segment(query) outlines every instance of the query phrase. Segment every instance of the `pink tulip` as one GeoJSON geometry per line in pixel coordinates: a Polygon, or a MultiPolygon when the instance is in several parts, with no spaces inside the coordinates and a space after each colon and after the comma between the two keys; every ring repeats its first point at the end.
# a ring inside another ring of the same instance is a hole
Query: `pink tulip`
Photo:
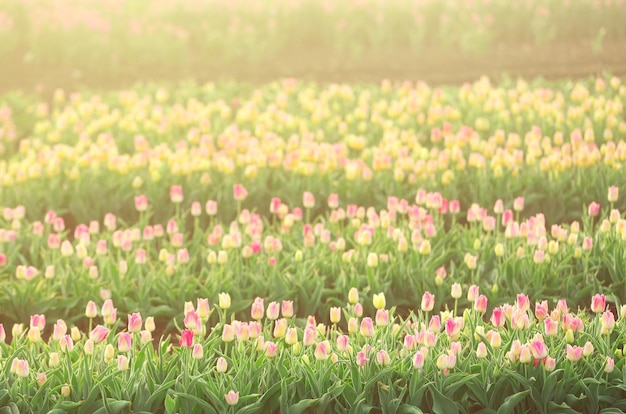
{"type": "Polygon", "coordinates": [[[120,334],[118,340],[118,351],[124,353],[128,352],[131,350],[132,344],[132,337],[130,333],[124,332],[120,334]]]}
{"type": "Polygon", "coordinates": [[[389,311],[385,309],[378,309],[375,316],[376,326],[387,326],[389,323],[389,311]]]}
{"type": "Polygon", "coordinates": [[[378,365],[383,366],[388,366],[391,362],[390,356],[389,356],[388,352],[384,350],[380,350],[376,355],[376,358],[378,365]]]}
{"type": "Polygon", "coordinates": [[[264,315],[265,310],[264,307],[263,299],[258,297],[254,300],[254,301],[251,308],[251,315],[252,319],[257,320],[257,321],[262,319],[264,315]]]}
{"type": "Polygon", "coordinates": [[[606,298],[604,294],[597,294],[593,296],[591,303],[591,310],[595,313],[600,313],[604,311],[606,306],[606,298]]]}
{"type": "Polygon", "coordinates": [[[281,313],[283,317],[288,318],[292,317],[294,314],[293,301],[291,301],[283,300],[281,304],[281,313]]]}
{"type": "Polygon", "coordinates": [[[413,358],[413,367],[416,369],[420,370],[424,367],[425,359],[425,355],[421,350],[416,352],[413,358]]]}
{"type": "Polygon", "coordinates": [[[480,313],[485,313],[487,308],[487,305],[488,301],[486,296],[484,295],[480,295],[476,300],[474,306],[475,310],[480,313]]]}
{"type": "Polygon", "coordinates": [[[330,346],[328,342],[327,341],[323,341],[323,342],[318,343],[314,352],[314,355],[317,360],[327,360],[329,356],[330,346]]]}
{"type": "Polygon", "coordinates": [[[558,322],[557,322],[550,318],[546,318],[544,321],[544,328],[546,336],[551,337],[556,336],[558,332],[558,322]]]}
{"type": "Polygon", "coordinates": [[[237,404],[239,399],[239,392],[235,392],[231,389],[228,393],[224,395],[227,404],[233,406],[237,404]]]}
{"type": "Polygon", "coordinates": [[[266,317],[271,320],[275,320],[278,318],[280,309],[278,303],[274,301],[268,305],[267,310],[266,317]]]}
{"type": "Polygon", "coordinates": [[[363,367],[369,360],[365,351],[359,351],[357,354],[356,358],[357,364],[358,366],[363,367]]]}
{"type": "Polygon", "coordinates": [[[535,315],[539,321],[542,321],[547,317],[548,313],[548,302],[545,300],[541,302],[536,302],[535,307],[535,315]]]}
{"type": "Polygon", "coordinates": [[[594,202],[593,202],[589,204],[588,209],[588,215],[592,217],[597,217],[600,211],[600,206],[598,203],[594,202]]]}
{"type": "Polygon", "coordinates": [[[374,328],[372,319],[369,317],[365,317],[361,322],[360,328],[360,332],[362,336],[366,337],[370,337],[374,335],[374,328]]]}
{"type": "Polygon", "coordinates": [[[209,302],[207,298],[197,298],[197,306],[196,306],[198,317],[201,321],[205,321],[209,319],[210,309],[209,302]]]}
{"type": "Polygon", "coordinates": [[[173,203],[177,204],[182,202],[184,197],[183,194],[183,190],[181,186],[179,185],[172,185],[170,188],[170,199],[173,203]]]}
{"type": "Polygon", "coordinates": [[[91,340],[95,343],[99,343],[105,341],[109,334],[109,329],[101,325],[97,325],[91,332],[89,336],[91,340]]]}
{"type": "Polygon", "coordinates": [[[339,204],[338,195],[337,193],[333,193],[329,195],[327,201],[328,207],[331,209],[335,209],[337,208],[339,204]]]}
{"type": "Polygon", "coordinates": [[[213,200],[208,200],[205,206],[205,210],[208,216],[215,216],[217,213],[217,202],[213,200]]]}
{"type": "MultiPolygon", "coordinates": [[[[147,196],[143,195],[139,195],[134,197],[134,201],[136,210],[139,212],[143,212],[147,210],[148,206],[148,200],[147,196]]],[[[117,226],[107,226],[106,219],[105,221],[105,226],[109,228],[113,228],[117,226]]],[[[112,219],[111,221],[110,225],[111,223],[112,225],[112,219]]]]}
{"type": "Polygon", "coordinates": [[[573,346],[567,343],[566,348],[566,355],[567,359],[573,362],[575,362],[579,360],[582,356],[583,352],[583,348],[578,346],[573,346]]]}
{"type": "Polygon", "coordinates": [[[527,295],[523,294],[518,294],[517,297],[517,305],[518,309],[520,309],[524,311],[528,311],[530,307],[530,301],[527,295]]]}
{"type": "Polygon", "coordinates": [[[188,329],[184,329],[181,333],[179,344],[182,347],[189,348],[193,345],[194,341],[194,332],[188,329]]]}
{"type": "Polygon", "coordinates": [[[266,357],[271,358],[275,357],[277,352],[277,346],[274,342],[270,341],[266,341],[268,342],[265,342],[265,353],[266,357]]]}
{"type": "Polygon", "coordinates": [[[533,340],[530,345],[531,345],[531,350],[534,358],[537,359],[542,359],[548,356],[548,349],[543,340],[542,340],[536,339],[538,340],[533,340]]]}
{"type": "Polygon", "coordinates": [[[434,295],[427,291],[423,295],[421,303],[421,307],[422,311],[427,312],[433,311],[432,310],[434,306],[435,298],[435,296],[434,295]]]}
{"type": "Polygon", "coordinates": [[[141,329],[143,321],[140,313],[134,313],[130,315],[128,315],[128,332],[134,333],[138,333],[141,329]]]}
{"type": "Polygon", "coordinates": [[[233,196],[236,201],[243,201],[247,197],[248,193],[245,187],[241,184],[234,184],[233,189],[233,196]]]}

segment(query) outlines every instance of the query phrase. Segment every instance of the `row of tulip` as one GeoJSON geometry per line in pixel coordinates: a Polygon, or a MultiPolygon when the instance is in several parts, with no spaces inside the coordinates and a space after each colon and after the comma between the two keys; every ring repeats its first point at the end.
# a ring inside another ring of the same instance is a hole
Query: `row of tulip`
{"type": "Polygon", "coordinates": [[[608,308],[605,295],[595,294],[587,305],[590,311],[572,309],[566,300],[532,302],[526,294],[517,294],[514,302],[495,307],[487,314],[487,299],[475,284],[465,291],[456,283],[450,293],[456,307],[439,312],[434,311],[437,296],[427,291],[422,294],[421,306],[405,318],[397,316],[394,307],[388,308],[384,292],[375,294],[371,304],[376,312],[367,317],[358,289],[349,289],[347,303],[330,309],[324,317],[297,315],[291,300],[265,302],[260,296],[246,306],[247,315],[240,321],[231,310],[230,294],[213,295],[214,304],[205,299],[184,303],[184,316],[176,321],[181,328],[177,337],[155,337],[156,318],[135,312],[119,319],[113,300],[105,300],[101,306],[90,300],[80,318],[89,326],[83,330],[59,318],[52,326],[44,314],[30,315],[30,325],[13,324],[10,334],[0,324],[0,366],[4,374],[0,384],[0,406],[8,412],[166,412],[212,413],[225,412],[356,412],[378,410],[391,413],[548,412],[613,412],[626,409],[624,339],[626,332],[626,306],[608,308]],[[465,293],[470,306],[457,310],[456,303],[465,293]],[[213,313],[217,314],[217,323],[209,322],[213,313]]]}
{"type": "Polygon", "coordinates": [[[558,1],[527,0],[522,2],[492,1],[427,0],[423,1],[403,0],[388,3],[375,0],[354,0],[341,2],[304,0],[287,2],[275,0],[260,3],[252,1],[188,1],[183,4],[170,0],[127,3],[119,0],[87,1],[78,5],[68,0],[15,0],[0,4],[0,58],[18,55],[28,63],[42,65],[60,65],[74,69],[107,71],[120,69],[118,63],[144,68],[157,64],[175,68],[188,68],[196,61],[206,64],[227,60],[246,61],[270,61],[302,49],[327,51],[328,55],[358,56],[364,52],[382,52],[393,48],[418,54],[425,46],[471,53],[484,52],[504,43],[510,45],[532,44],[541,45],[584,40],[598,49],[605,40],[623,40],[626,34],[622,23],[626,17],[626,3],[622,0],[594,1],[590,0],[558,1]]]}
{"type": "MultiPolygon", "coordinates": [[[[101,94],[57,92],[50,103],[33,96],[10,94],[0,97],[0,151],[5,159],[0,163],[0,196],[6,206],[27,205],[30,219],[40,218],[49,208],[62,212],[70,221],[84,222],[111,212],[130,222],[138,218],[125,207],[133,196],[144,194],[163,207],[154,212],[163,221],[175,212],[166,202],[164,187],[180,183],[190,198],[234,202],[229,196],[232,185],[243,182],[252,192],[245,206],[267,216],[270,197],[265,187],[290,204],[296,204],[304,190],[325,196],[335,192],[350,203],[383,207],[389,195],[412,198],[416,187],[440,192],[447,198],[490,206],[499,198],[508,200],[525,193],[528,214],[545,213],[555,222],[579,219],[582,205],[603,198],[606,186],[623,183],[621,169],[626,159],[624,108],[626,87],[619,77],[605,77],[587,81],[554,83],[522,82],[492,85],[487,78],[458,88],[433,88],[425,84],[383,82],[380,86],[319,85],[287,80],[258,87],[235,84],[182,85],[170,90],[154,86],[101,94]],[[552,203],[553,194],[563,194],[561,203],[552,203]]],[[[232,220],[223,208],[222,219],[232,220]]]]}
{"type": "Polygon", "coordinates": [[[341,203],[336,193],[326,199],[327,214],[312,218],[310,213],[321,203],[311,192],[304,193],[301,205],[288,205],[277,197],[271,199],[268,218],[241,207],[249,191],[239,183],[232,188],[235,205],[218,203],[214,200],[192,201],[190,209],[181,208],[186,196],[181,186],[171,186],[168,197],[176,213],[165,222],[154,221],[153,212],[158,209],[146,195],[135,196],[134,207],[140,220],[127,224],[113,214],[72,226],[51,209],[41,220],[28,221],[24,206],[3,209],[0,219],[0,279],[4,285],[0,295],[1,322],[17,322],[32,314],[44,313],[74,322],[74,308],[84,306],[87,297],[114,298],[124,313],[136,310],[169,320],[177,315],[176,305],[191,295],[209,296],[220,290],[235,291],[232,311],[239,312],[247,306],[246,298],[254,295],[269,296],[274,299],[295,298],[302,313],[317,314],[345,300],[341,293],[358,286],[366,296],[383,289],[402,315],[415,305],[415,291],[428,290],[440,296],[454,284],[479,286],[493,305],[500,305],[522,289],[534,296],[556,298],[565,295],[579,307],[588,301],[593,291],[605,291],[613,304],[626,300],[626,283],[622,275],[626,259],[626,218],[614,205],[620,199],[618,186],[610,186],[603,202],[589,204],[580,221],[549,225],[542,213],[524,219],[525,197],[507,201],[498,200],[490,209],[475,203],[462,209],[458,200],[448,200],[439,193],[418,190],[412,201],[390,196],[384,209],[341,203]],[[236,219],[224,222],[216,215],[221,208],[237,210],[236,219]]]}

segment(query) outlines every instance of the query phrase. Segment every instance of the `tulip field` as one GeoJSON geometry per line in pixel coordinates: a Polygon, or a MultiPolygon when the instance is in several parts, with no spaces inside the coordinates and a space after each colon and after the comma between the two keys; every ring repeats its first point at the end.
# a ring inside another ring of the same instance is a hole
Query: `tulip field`
{"type": "Polygon", "coordinates": [[[316,83],[288,78],[260,85],[239,82],[144,84],[120,90],[57,90],[48,96],[15,90],[0,95],[0,413],[486,413],[621,413],[626,409],[626,78],[606,74],[579,80],[479,80],[454,87],[384,80],[378,84],[316,83]]]}

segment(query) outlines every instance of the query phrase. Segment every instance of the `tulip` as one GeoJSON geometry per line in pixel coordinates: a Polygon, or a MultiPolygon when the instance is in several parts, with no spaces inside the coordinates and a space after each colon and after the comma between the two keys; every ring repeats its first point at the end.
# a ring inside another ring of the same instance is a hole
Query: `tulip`
{"type": "Polygon", "coordinates": [[[369,360],[365,351],[359,351],[357,354],[356,358],[357,364],[358,366],[363,367],[369,360]]]}
{"type": "Polygon", "coordinates": [[[434,295],[427,291],[423,294],[421,303],[421,307],[422,311],[427,312],[433,311],[432,310],[434,306],[435,298],[435,296],[434,295]]]}
{"type": "Polygon", "coordinates": [[[284,337],[287,329],[287,320],[283,318],[282,319],[276,320],[273,334],[275,338],[280,338],[284,337]]]}
{"type": "Polygon", "coordinates": [[[276,355],[277,350],[277,346],[274,342],[270,341],[266,341],[264,345],[266,357],[271,358],[275,357],[276,355]]]}
{"type": "Polygon", "coordinates": [[[271,320],[275,320],[278,318],[280,309],[278,303],[274,301],[268,305],[267,310],[266,317],[271,320]]]}
{"type": "Polygon", "coordinates": [[[47,380],[47,376],[46,373],[42,372],[37,374],[37,384],[40,388],[47,380]]]}
{"type": "Polygon", "coordinates": [[[151,317],[147,317],[144,323],[145,330],[149,331],[150,332],[154,332],[156,328],[155,325],[154,317],[150,316],[151,317]]]}
{"type": "Polygon", "coordinates": [[[389,356],[388,352],[384,350],[380,350],[376,355],[376,358],[378,365],[383,366],[388,366],[391,362],[390,356],[389,356]]]}
{"type": "Polygon", "coordinates": [[[219,307],[222,309],[226,309],[230,308],[231,304],[231,299],[229,294],[227,293],[219,293],[218,297],[219,299],[219,307]]]}
{"type": "Polygon", "coordinates": [[[281,304],[281,313],[284,318],[289,318],[293,316],[294,312],[293,301],[291,301],[283,300],[281,304]]]}
{"type": "Polygon", "coordinates": [[[296,328],[288,328],[285,337],[285,343],[289,345],[293,345],[297,343],[298,341],[298,337],[296,328]]]}
{"type": "Polygon", "coordinates": [[[118,339],[118,351],[124,353],[128,352],[131,350],[132,342],[132,337],[130,333],[125,332],[121,333],[118,339]]]}
{"type": "Polygon", "coordinates": [[[228,364],[225,358],[223,357],[219,357],[216,363],[216,368],[217,372],[221,373],[225,373],[226,372],[228,368],[228,364]]]}
{"type": "Polygon", "coordinates": [[[236,392],[232,390],[231,390],[226,394],[224,396],[225,400],[228,405],[233,406],[237,404],[239,399],[239,392],[236,392]]]}
{"type": "Polygon", "coordinates": [[[530,301],[527,295],[522,294],[518,294],[517,297],[517,305],[518,309],[520,309],[524,311],[528,311],[530,307],[530,301]]]}
{"type": "Polygon", "coordinates": [[[121,371],[125,371],[129,369],[129,358],[124,355],[119,355],[117,360],[118,364],[118,370],[121,371]]]}
{"type": "Polygon", "coordinates": [[[604,294],[597,294],[593,296],[591,304],[591,310],[595,313],[599,313],[604,312],[606,305],[606,299],[604,294]]]}
{"type": "Polygon", "coordinates": [[[170,199],[173,203],[178,204],[182,202],[184,198],[182,186],[178,185],[172,185],[170,188],[170,199]]]}
{"type": "Polygon", "coordinates": [[[378,309],[375,316],[376,326],[387,326],[389,323],[389,311],[385,309],[378,309]]]}
{"type": "Polygon", "coordinates": [[[202,345],[198,343],[196,343],[193,348],[192,352],[192,356],[193,358],[198,360],[203,358],[204,354],[204,350],[202,345]]]}
{"type": "Polygon", "coordinates": [[[248,194],[248,192],[245,187],[241,184],[234,184],[233,189],[233,198],[237,201],[244,201],[248,194]]]}
{"type": "Polygon", "coordinates": [[[582,357],[583,353],[583,348],[578,346],[573,346],[569,344],[566,344],[566,355],[567,359],[573,362],[577,361],[582,357]]]}
{"type": "Polygon", "coordinates": [[[374,335],[374,328],[372,319],[370,317],[366,317],[361,321],[360,330],[361,335],[365,337],[370,337],[374,335]]]}
{"type": "Polygon", "coordinates": [[[354,304],[355,304],[359,302],[359,294],[357,289],[353,287],[353,288],[350,289],[348,296],[349,303],[354,304]]]}
{"type": "Polygon", "coordinates": [[[141,329],[142,323],[143,323],[142,318],[140,313],[134,313],[130,315],[128,315],[128,332],[134,333],[138,333],[141,329]]]}
{"type": "Polygon", "coordinates": [[[318,360],[325,360],[329,358],[330,345],[327,340],[322,342],[318,343],[314,352],[315,358],[318,360]]]}
{"type": "Polygon", "coordinates": [[[473,285],[469,287],[467,295],[467,300],[470,302],[475,302],[476,299],[479,295],[479,288],[477,285],[473,285]]]}
{"type": "Polygon", "coordinates": [[[14,372],[18,377],[25,378],[29,376],[29,365],[27,360],[19,360],[18,358],[16,363],[14,358],[15,365],[15,369],[14,372]]]}
{"type": "Polygon", "coordinates": [[[378,294],[374,294],[373,299],[373,304],[376,309],[381,309],[385,308],[386,304],[385,296],[382,292],[378,294]]]}
{"type": "Polygon", "coordinates": [[[92,301],[89,301],[86,307],[85,314],[86,318],[92,319],[96,317],[98,312],[96,304],[92,301]]]}
{"type": "Polygon", "coordinates": [[[179,344],[182,347],[188,348],[192,346],[194,341],[194,332],[188,329],[184,329],[181,333],[179,344]]]}
{"type": "Polygon", "coordinates": [[[252,319],[257,320],[257,321],[262,319],[264,315],[264,308],[263,299],[257,297],[253,303],[252,306],[251,311],[251,315],[252,319]]]}
{"type": "Polygon", "coordinates": [[[103,341],[108,337],[109,333],[109,329],[101,325],[97,325],[91,332],[89,336],[90,339],[94,341],[94,343],[99,343],[103,341]]]}
{"type": "Polygon", "coordinates": [[[452,298],[457,299],[459,299],[462,295],[462,289],[460,284],[458,283],[453,283],[451,287],[451,294],[452,298]]]}
{"type": "Polygon", "coordinates": [[[198,318],[202,321],[207,321],[209,317],[210,312],[210,308],[208,299],[206,298],[198,298],[197,301],[197,306],[196,311],[198,315],[198,318]]]}
{"type": "Polygon", "coordinates": [[[556,367],[556,361],[555,359],[550,357],[546,357],[544,360],[544,369],[549,372],[553,372],[556,367]]]}
{"type": "Polygon", "coordinates": [[[341,308],[337,307],[331,307],[330,310],[330,319],[331,323],[336,324],[340,322],[341,318],[341,308]]]}
{"type": "Polygon", "coordinates": [[[474,306],[475,310],[480,313],[485,313],[487,308],[487,303],[488,301],[486,296],[484,295],[480,295],[476,300],[474,306]]]}

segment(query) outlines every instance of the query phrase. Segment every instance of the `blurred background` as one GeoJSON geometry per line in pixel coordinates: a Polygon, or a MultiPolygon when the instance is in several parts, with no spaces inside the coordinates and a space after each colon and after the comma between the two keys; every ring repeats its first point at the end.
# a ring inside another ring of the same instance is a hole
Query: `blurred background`
{"type": "Polygon", "coordinates": [[[50,92],[58,87],[122,87],[136,82],[194,80],[201,82],[228,79],[258,82],[289,76],[307,79],[343,82],[418,79],[434,83],[455,83],[476,79],[483,74],[495,78],[503,75],[547,78],[580,77],[606,70],[618,75],[626,72],[626,0],[223,0],[1,0],[0,8],[0,91],[20,89],[50,92]]]}

